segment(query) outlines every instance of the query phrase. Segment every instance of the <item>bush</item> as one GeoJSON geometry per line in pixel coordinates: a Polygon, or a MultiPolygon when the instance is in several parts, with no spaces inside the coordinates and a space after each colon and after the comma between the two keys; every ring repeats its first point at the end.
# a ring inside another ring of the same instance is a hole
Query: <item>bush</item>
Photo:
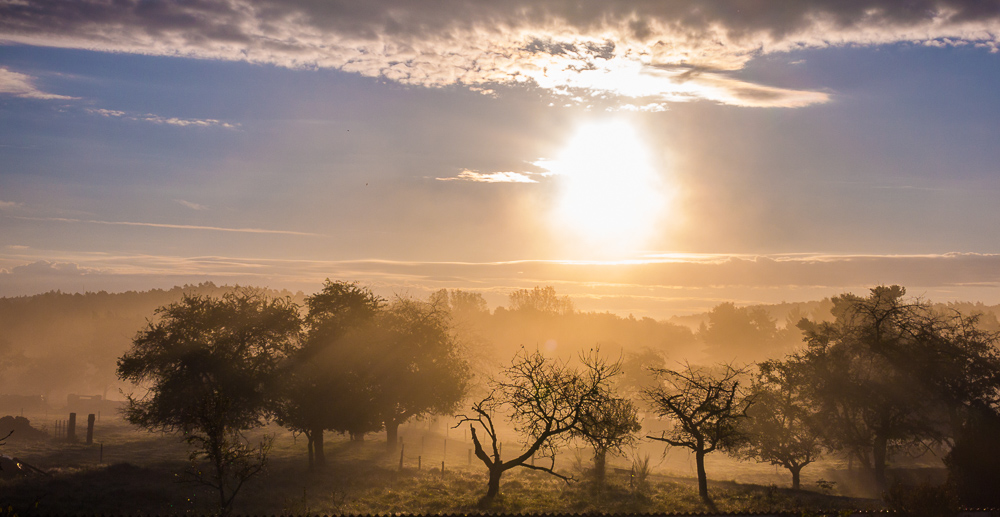
{"type": "Polygon", "coordinates": [[[923,483],[916,485],[907,485],[895,482],[884,495],[887,505],[899,515],[907,517],[945,517],[958,515],[959,509],[958,499],[948,485],[934,485],[923,483]]]}
{"type": "Polygon", "coordinates": [[[949,474],[949,484],[953,486],[961,503],[970,507],[993,507],[1000,506],[1000,493],[997,489],[1000,484],[1000,416],[991,411],[983,411],[970,417],[956,439],[956,443],[945,459],[949,474]]]}

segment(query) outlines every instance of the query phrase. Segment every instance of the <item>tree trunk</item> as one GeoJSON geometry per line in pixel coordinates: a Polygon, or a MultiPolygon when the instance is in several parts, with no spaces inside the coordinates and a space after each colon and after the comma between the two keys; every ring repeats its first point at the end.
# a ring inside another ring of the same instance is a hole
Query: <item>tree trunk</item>
{"type": "Polygon", "coordinates": [[[398,438],[398,432],[399,422],[392,420],[388,420],[384,422],[386,430],[387,438],[386,448],[388,453],[393,453],[397,450],[398,438]]]}
{"type": "Polygon", "coordinates": [[[212,440],[211,449],[212,460],[215,471],[215,476],[217,483],[217,487],[219,495],[219,503],[220,515],[224,517],[229,515],[229,509],[226,500],[225,466],[223,462],[221,441],[216,438],[209,438],[212,440]]]}
{"type": "Polygon", "coordinates": [[[322,470],[325,466],[324,439],[324,430],[321,428],[314,428],[312,432],[313,450],[315,467],[322,470]]]}
{"type": "Polygon", "coordinates": [[[309,470],[314,470],[314,440],[311,432],[306,434],[307,440],[307,446],[308,466],[309,470]]]}
{"type": "Polygon", "coordinates": [[[594,461],[594,474],[595,482],[599,485],[603,485],[606,478],[606,456],[607,450],[605,449],[595,448],[594,461]]]}
{"type": "Polygon", "coordinates": [[[698,480],[699,492],[700,498],[708,504],[710,501],[707,486],[707,476],[704,463],[705,452],[701,451],[696,451],[696,460],[698,480]]]}
{"type": "Polygon", "coordinates": [[[879,490],[883,491],[887,488],[886,477],[887,439],[884,435],[876,435],[873,446],[873,466],[876,485],[879,490]]]}
{"type": "Polygon", "coordinates": [[[500,486],[500,481],[503,470],[499,468],[491,467],[489,472],[488,491],[484,497],[484,501],[491,501],[499,494],[500,486]]]}
{"type": "Polygon", "coordinates": [[[792,475],[792,490],[800,490],[800,472],[804,465],[796,465],[798,466],[788,467],[792,475]]]}

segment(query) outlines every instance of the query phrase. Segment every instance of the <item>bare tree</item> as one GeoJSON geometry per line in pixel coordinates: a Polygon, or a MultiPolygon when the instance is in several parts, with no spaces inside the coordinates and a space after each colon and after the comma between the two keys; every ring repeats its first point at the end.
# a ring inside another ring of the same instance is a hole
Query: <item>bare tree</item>
{"type": "Polygon", "coordinates": [[[646,396],[659,415],[673,421],[674,425],[669,434],[665,432],[660,436],[646,436],[651,439],[665,442],[671,446],[687,448],[695,453],[698,477],[699,494],[706,503],[711,503],[707,488],[707,478],[704,461],[706,455],[722,448],[739,436],[739,421],[745,417],[750,401],[742,392],[740,378],[744,371],[725,364],[718,373],[702,368],[693,367],[689,364],[680,370],[654,369],[662,384],[645,390],[646,396]]]}
{"type": "Polygon", "coordinates": [[[481,502],[488,503],[499,494],[501,475],[516,466],[546,472],[568,482],[573,478],[555,471],[555,448],[575,432],[584,432],[581,422],[585,414],[610,397],[610,380],[620,373],[620,365],[601,359],[597,352],[581,356],[585,371],[580,372],[566,364],[546,359],[540,352],[527,353],[523,348],[504,371],[502,380],[491,382],[492,390],[489,396],[473,404],[471,414],[463,415],[456,427],[469,423],[477,457],[485,464],[489,473],[488,489],[481,502]],[[496,423],[497,416],[507,418],[524,438],[524,449],[505,462],[502,458],[496,423]],[[536,454],[550,459],[548,466],[527,463],[536,454]],[[485,449],[477,431],[477,426],[486,434],[489,450],[485,449]]]}
{"type": "Polygon", "coordinates": [[[594,479],[598,485],[604,484],[606,474],[606,460],[608,451],[622,453],[626,447],[631,446],[636,440],[636,435],[641,429],[641,425],[638,419],[638,411],[634,404],[628,399],[616,397],[606,397],[584,412],[581,421],[581,430],[575,433],[594,449],[594,479]]]}

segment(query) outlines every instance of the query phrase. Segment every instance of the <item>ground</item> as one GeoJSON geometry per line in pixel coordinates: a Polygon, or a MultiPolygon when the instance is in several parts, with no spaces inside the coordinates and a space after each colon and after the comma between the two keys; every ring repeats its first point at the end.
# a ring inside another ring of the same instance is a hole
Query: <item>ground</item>
{"type": "MultiPolygon", "coordinates": [[[[518,468],[504,475],[500,499],[486,509],[477,504],[486,489],[485,469],[474,457],[469,464],[467,436],[460,430],[419,424],[404,428],[403,469],[399,470],[400,454],[385,455],[382,435],[359,443],[334,436],[327,447],[328,468],[320,473],[307,470],[304,441],[273,425],[264,431],[276,435],[267,471],[244,488],[235,505],[236,514],[331,514],[444,513],[485,511],[518,513],[583,512],[631,513],[705,511],[706,507],[698,498],[695,480],[674,468],[660,456],[652,458],[653,470],[644,481],[631,478],[621,459],[610,472],[608,485],[599,489],[587,480],[588,456],[568,452],[558,460],[581,481],[568,484],[545,474],[518,468]],[[442,474],[441,463],[446,451],[447,462],[442,474]]],[[[96,427],[94,445],[73,444],[52,440],[7,443],[0,451],[51,473],[0,482],[0,504],[22,514],[204,514],[214,512],[215,494],[204,487],[184,482],[181,474],[187,466],[187,447],[176,435],[138,431],[117,419],[105,417],[96,427]]],[[[771,467],[746,467],[741,471],[725,470],[726,481],[710,481],[710,490],[720,511],[756,512],[782,510],[805,511],[882,507],[877,500],[836,495],[843,485],[812,484],[797,493],[772,482],[785,478],[771,467]]]]}

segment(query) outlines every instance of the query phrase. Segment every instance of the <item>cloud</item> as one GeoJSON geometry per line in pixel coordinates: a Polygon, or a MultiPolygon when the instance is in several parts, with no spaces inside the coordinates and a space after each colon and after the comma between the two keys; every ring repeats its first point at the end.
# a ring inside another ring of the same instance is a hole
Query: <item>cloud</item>
{"type": "Polygon", "coordinates": [[[0,200],[0,210],[7,210],[21,207],[23,204],[18,202],[6,201],[0,200]]]}
{"type": "Polygon", "coordinates": [[[576,91],[619,98],[634,106],[701,99],[744,106],[794,107],[828,101],[826,93],[785,89],[741,81],[730,75],[756,56],[805,48],[876,45],[902,42],[933,46],[972,45],[996,52],[1000,46],[1000,11],[994,2],[973,0],[870,1],[807,0],[764,2],[734,2],[730,0],[608,0],[600,2],[568,2],[561,0],[450,1],[368,0],[361,2],[314,2],[302,0],[233,0],[228,2],[64,0],[27,0],[0,3],[0,40],[27,44],[146,54],[246,61],[296,68],[333,68],[408,84],[436,87],[458,84],[487,91],[494,84],[532,83],[558,94],[576,95],[576,91]]]}
{"type": "Polygon", "coordinates": [[[538,183],[533,179],[527,174],[518,172],[503,172],[481,173],[473,170],[465,169],[454,177],[438,177],[437,180],[446,181],[454,181],[452,180],[492,183],[538,183]]]}
{"type": "Polygon", "coordinates": [[[180,199],[175,199],[174,201],[184,206],[193,210],[199,211],[208,210],[206,206],[184,200],[180,199]]]}
{"type": "Polygon", "coordinates": [[[11,270],[0,273],[0,278],[9,275],[22,278],[31,277],[77,277],[94,273],[95,270],[87,268],[81,268],[78,264],[62,262],[51,262],[43,260],[39,260],[28,264],[14,267],[11,270]]]}
{"type": "Polygon", "coordinates": [[[28,75],[12,71],[4,67],[0,67],[0,94],[8,94],[23,98],[51,100],[62,100],[77,99],[75,97],[53,94],[44,92],[35,87],[33,83],[34,78],[28,75]]]}
{"type": "Polygon", "coordinates": [[[189,230],[245,233],[262,234],[272,234],[302,236],[321,237],[322,235],[313,233],[283,230],[277,230],[254,228],[234,228],[211,226],[138,222],[118,221],[89,220],[68,218],[48,217],[16,217],[17,219],[69,223],[77,223],[124,226],[131,226],[189,230]]]}
{"type": "Polygon", "coordinates": [[[93,109],[87,108],[86,112],[110,118],[121,118],[127,120],[150,122],[152,123],[173,125],[183,127],[191,126],[198,127],[221,127],[230,129],[234,129],[240,125],[221,121],[216,119],[184,119],[173,117],[165,117],[153,114],[131,114],[123,111],[104,109],[93,109]]]}
{"type": "Polygon", "coordinates": [[[930,255],[665,255],[625,261],[599,262],[526,260],[495,262],[432,262],[381,260],[319,260],[224,256],[115,255],[110,253],[58,253],[50,251],[19,250],[0,257],[0,263],[18,264],[0,272],[0,296],[32,294],[58,288],[64,291],[147,289],[208,280],[314,292],[325,278],[361,280],[387,295],[405,292],[421,297],[441,288],[481,291],[494,306],[504,304],[509,291],[541,285],[554,285],[559,293],[571,296],[580,308],[657,317],[705,311],[726,300],[744,304],[815,300],[848,292],[862,294],[876,284],[897,284],[905,286],[911,294],[935,301],[981,301],[991,304],[1000,303],[1000,254],[951,253],[930,255]]]}

